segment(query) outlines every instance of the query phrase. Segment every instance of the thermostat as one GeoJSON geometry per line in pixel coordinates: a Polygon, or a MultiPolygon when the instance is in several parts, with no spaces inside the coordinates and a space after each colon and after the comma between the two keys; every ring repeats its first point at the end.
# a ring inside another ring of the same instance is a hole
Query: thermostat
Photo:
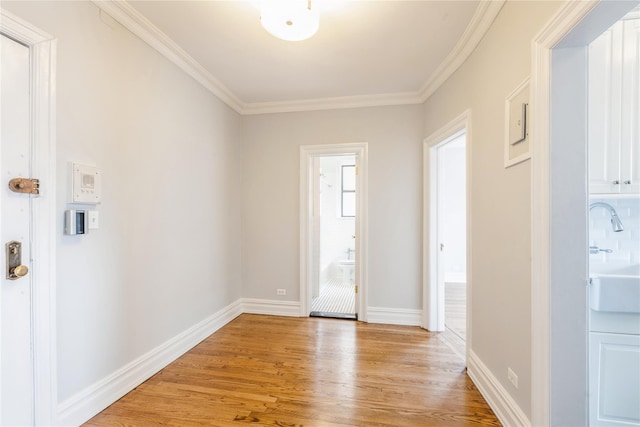
{"type": "Polygon", "coordinates": [[[101,200],[101,171],[95,167],[73,163],[72,166],[72,203],[85,204],[98,204],[101,200]]]}
{"type": "Polygon", "coordinates": [[[64,233],[68,235],[73,235],[86,234],[87,228],[88,216],[86,211],[82,210],[66,210],[65,213],[65,224],[64,233]]]}

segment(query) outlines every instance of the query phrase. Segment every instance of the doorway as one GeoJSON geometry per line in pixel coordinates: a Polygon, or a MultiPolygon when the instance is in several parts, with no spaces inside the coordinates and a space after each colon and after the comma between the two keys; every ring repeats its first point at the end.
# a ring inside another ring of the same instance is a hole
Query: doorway
{"type": "Polygon", "coordinates": [[[638,3],[636,2],[570,2],[565,5],[533,41],[532,86],[532,136],[532,288],[532,425],[589,425],[588,382],[588,258],[589,254],[588,225],[589,198],[587,185],[588,73],[588,45],[638,3]]]}
{"type": "Polygon", "coordinates": [[[321,156],[314,159],[313,193],[314,209],[313,247],[314,265],[312,290],[311,317],[326,317],[356,320],[357,316],[355,303],[356,289],[355,281],[356,257],[355,242],[356,234],[355,225],[357,216],[356,205],[356,155],[337,155],[335,156],[321,156]]]}
{"type": "Polygon", "coordinates": [[[0,425],[49,425],[55,423],[56,394],[55,355],[55,233],[55,194],[54,81],[55,71],[54,62],[55,42],[52,37],[0,8],[1,98],[0,174],[3,178],[0,202],[0,231],[4,273],[0,281],[0,375],[3,384],[0,393],[0,425]],[[40,195],[11,191],[8,185],[12,178],[32,178],[40,179],[40,195]],[[11,263],[21,268],[6,268],[10,257],[11,263]],[[19,261],[12,256],[21,255],[19,261]]]}
{"type": "Polygon", "coordinates": [[[366,320],[366,252],[367,230],[366,225],[367,143],[301,146],[301,277],[301,316],[326,317],[359,320],[366,320]]]}
{"type": "Polygon", "coordinates": [[[437,254],[438,287],[444,290],[444,325],[443,336],[454,348],[459,355],[464,357],[466,337],[466,165],[465,157],[466,149],[466,134],[462,132],[433,148],[433,152],[438,167],[430,172],[436,176],[436,222],[438,250],[437,254]]]}
{"type": "Polygon", "coordinates": [[[469,236],[468,193],[468,129],[471,113],[466,112],[424,141],[424,149],[424,204],[425,219],[424,224],[424,272],[424,313],[423,326],[428,330],[442,332],[441,336],[460,357],[466,360],[469,337],[470,287],[467,249],[469,236]]]}

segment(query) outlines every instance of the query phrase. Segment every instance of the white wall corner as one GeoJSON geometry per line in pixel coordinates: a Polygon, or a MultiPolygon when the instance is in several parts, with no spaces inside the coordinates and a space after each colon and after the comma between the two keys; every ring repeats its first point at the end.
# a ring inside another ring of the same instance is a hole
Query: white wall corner
{"type": "Polygon", "coordinates": [[[284,301],[272,300],[256,299],[244,298],[240,300],[243,313],[268,315],[277,316],[300,317],[300,303],[297,301],[284,301]]]}
{"type": "Polygon", "coordinates": [[[418,326],[422,326],[422,310],[412,309],[382,308],[380,307],[369,307],[367,312],[368,316],[367,321],[370,323],[374,323],[395,325],[418,326]]]}
{"type": "Polygon", "coordinates": [[[80,425],[91,418],[162,369],[242,313],[242,303],[238,300],[198,323],[121,368],[106,377],[67,399],[58,405],[57,423],[61,425],[80,425]]]}
{"type": "Polygon", "coordinates": [[[467,370],[470,377],[501,423],[506,427],[531,427],[531,422],[513,398],[488,368],[472,350],[469,353],[467,370]]]}
{"type": "Polygon", "coordinates": [[[95,5],[169,60],[207,89],[236,112],[242,114],[245,104],[199,63],[176,43],[126,1],[122,0],[91,0],[95,5]]]}

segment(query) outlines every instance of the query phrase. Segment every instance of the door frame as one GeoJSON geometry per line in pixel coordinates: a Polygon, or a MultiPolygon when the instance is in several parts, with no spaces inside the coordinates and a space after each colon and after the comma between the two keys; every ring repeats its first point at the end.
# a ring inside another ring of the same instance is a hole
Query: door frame
{"type": "Polygon", "coordinates": [[[56,322],[55,308],[56,304],[56,226],[55,204],[56,200],[56,155],[55,122],[56,40],[50,35],[1,8],[0,9],[0,32],[28,47],[30,51],[31,83],[31,163],[33,177],[40,179],[41,196],[30,200],[32,216],[32,305],[34,376],[34,419],[36,425],[52,425],[57,421],[56,322]]]}
{"type": "Polygon", "coordinates": [[[300,316],[305,317],[309,316],[311,305],[311,293],[313,265],[313,213],[313,159],[318,157],[336,155],[355,155],[357,168],[356,195],[356,224],[355,261],[356,267],[355,276],[358,293],[356,297],[356,305],[358,320],[367,322],[367,255],[368,229],[367,225],[368,147],[368,143],[345,143],[343,144],[308,145],[300,146],[300,295],[300,316]]]}
{"type": "Polygon", "coordinates": [[[466,199],[466,272],[467,276],[466,289],[467,294],[466,315],[466,339],[465,364],[467,359],[472,340],[471,308],[472,296],[472,272],[471,241],[472,237],[471,228],[471,155],[472,147],[471,110],[467,110],[425,139],[423,143],[423,310],[422,327],[430,331],[444,331],[444,289],[440,289],[437,278],[438,272],[437,193],[437,156],[433,155],[439,147],[464,132],[465,136],[466,199]]]}
{"type": "Polygon", "coordinates": [[[568,94],[557,81],[566,82],[570,93],[586,99],[586,71],[574,68],[580,63],[586,68],[586,46],[594,39],[622,16],[625,8],[630,9],[634,3],[590,0],[577,2],[567,2],[534,38],[532,44],[531,86],[532,102],[532,169],[531,173],[532,223],[531,332],[532,362],[531,419],[532,425],[588,424],[588,389],[586,296],[588,227],[587,160],[586,133],[586,107],[573,117],[566,117],[577,109],[556,102],[559,94],[568,94]],[[572,218],[573,222],[568,228],[566,218],[572,218]],[[584,122],[576,127],[576,120],[584,122]],[[576,339],[583,343],[576,346],[576,339]]]}

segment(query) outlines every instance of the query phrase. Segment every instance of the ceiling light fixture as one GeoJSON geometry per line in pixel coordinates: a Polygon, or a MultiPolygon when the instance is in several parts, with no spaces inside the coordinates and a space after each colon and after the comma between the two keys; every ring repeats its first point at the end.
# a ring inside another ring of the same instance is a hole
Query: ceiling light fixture
{"type": "Polygon", "coordinates": [[[261,11],[261,22],[266,31],[278,38],[288,41],[299,41],[307,39],[313,36],[317,31],[319,27],[319,15],[316,9],[312,9],[311,0],[262,0],[261,11]]]}

